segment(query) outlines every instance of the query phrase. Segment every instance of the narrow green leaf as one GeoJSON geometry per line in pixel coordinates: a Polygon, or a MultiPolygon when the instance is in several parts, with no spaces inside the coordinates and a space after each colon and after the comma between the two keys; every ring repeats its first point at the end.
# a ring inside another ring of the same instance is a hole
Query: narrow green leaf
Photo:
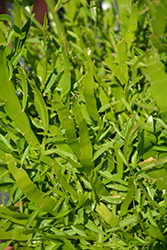
{"type": "Polygon", "coordinates": [[[159,227],[153,225],[149,225],[147,229],[146,230],[146,231],[150,236],[158,239],[166,243],[166,240],[163,234],[159,228],[159,227]]]}
{"type": "Polygon", "coordinates": [[[1,243],[0,248],[0,250],[3,250],[8,249],[8,246],[11,246],[12,240],[8,241],[10,240],[6,241],[5,243],[1,243]]]}
{"type": "Polygon", "coordinates": [[[0,21],[7,21],[11,22],[12,21],[12,17],[6,14],[1,14],[0,17],[0,21]]]}
{"type": "Polygon", "coordinates": [[[153,105],[148,104],[139,102],[134,102],[134,104],[147,110],[159,111],[157,110],[160,110],[153,105]]]}
{"type": "Polygon", "coordinates": [[[16,33],[21,34],[21,15],[20,6],[19,2],[16,2],[15,0],[14,7],[14,16],[15,14],[14,19],[14,30],[16,33]]]}
{"type": "Polygon", "coordinates": [[[122,202],[123,201],[119,198],[116,198],[108,196],[101,196],[102,200],[108,202],[106,203],[117,204],[121,204],[122,202]]]}
{"type": "Polygon", "coordinates": [[[78,158],[80,158],[79,145],[77,139],[77,137],[75,131],[75,124],[73,120],[73,116],[72,115],[65,106],[65,105],[60,102],[60,98],[58,94],[56,92],[55,97],[55,108],[56,108],[58,112],[59,118],[62,124],[64,125],[65,129],[66,138],[68,139],[67,142],[68,144],[76,155],[77,155],[78,158]]]}
{"type": "Polygon", "coordinates": [[[128,59],[127,54],[126,44],[125,39],[122,39],[117,45],[118,54],[117,57],[120,64],[125,63],[127,60],[128,59]]]}
{"type": "Polygon", "coordinates": [[[11,60],[11,63],[13,66],[15,68],[21,57],[23,53],[24,47],[24,45],[14,56],[11,60]]]}
{"type": "MultiPolygon", "coordinates": [[[[0,46],[4,47],[3,46],[5,45],[6,41],[5,37],[4,36],[4,35],[0,29],[0,46]]],[[[1,15],[0,14],[0,16],[1,16],[1,15]]]]}
{"type": "Polygon", "coordinates": [[[111,78],[113,79],[115,75],[120,82],[122,86],[123,85],[124,85],[126,81],[125,75],[122,73],[122,65],[116,65],[114,61],[111,59],[113,58],[107,57],[105,59],[106,64],[112,71],[112,76],[111,78]]]}
{"type": "Polygon", "coordinates": [[[27,38],[28,33],[30,28],[31,22],[32,17],[33,19],[33,15],[32,15],[25,24],[22,29],[22,33],[26,32],[25,33],[25,37],[21,42],[21,48],[23,46],[27,38]]]}
{"type": "Polygon", "coordinates": [[[17,225],[22,225],[24,226],[26,222],[27,218],[27,215],[20,213],[19,215],[18,212],[14,212],[9,209],[3,205],[1,203],[0,210],[0,214],[1,218],[6,218],[10,221],[19,224],[17,225]]]}
{"type": "Polygon", "coordinates": [[[157,223],[156,222],[153,217],[151,209],[148,207],[147,212],[148,218],[151,224],[154,226],[158,227],[157,223]]]}
{"type": "Polygon", "coordinates": [[[110,103],[107,104],[102,106],[98,111],[98,113],[106,111],[107,109],[111,107],[110,103]]]}
{"type": "Polygon", "coordinates": [[[71,89],[71,82],[70,67],[68,58],[65,53],[63,53],[64,65],[64,74],[62,78],[63,83],[62,86],[61,97],[65,96],[65,98],[71,89]]]}
{"type": "Polygon", "coordinates": [[[101,148],[97,151],[96,151],[92,160],[93,161],[94,161],[102,154],[111,147],[112,147],[115,142],[115,140],[110,141],[112,142],[108,142],[106,143],[101,145],[101,148]]]}
{"type": "Polygon", "coordinates": [[[43,98],[40,92],[37,87],[36,87],[34,83],[32,83],[31,86],[32,90],[33,88],[34,96],[34,104],[41,119],[43,124],[43,127],[46,133],[48,130],[49,122],[49,118],[47,108],[43,98]]]}
{"type": "Polygon", "coordinates": [[[128,30],[125,37],[128,45],[128,47],[129,49],[132,44],[132,40],[134,39],[135,33],[137,29],[138,13],[138,9],[136,4],[133,4],[130,17],[129,21],[129,25],[128,30]]]}
{"type": "Polygon", "coordinates": [[[15,165],[15,162],[13,158],[10,154],[6,154],[6,158],[9,170],[12,174],[16,180],[17,182],[18,187],[21,189],[28,199],[37,205],[37,206],[45,211],[49,212],[52,214],[54,214],[53,210],[55,206],[56,205],[54,200],[48,196],[44,198],[43,197],[45,194],[40,190],[37,187],[30,179],[26,172],[26,171],[21,168],[17,168],[15,165]]]}
{"type": "Polygon", "coordinates": [[[18,98],[16,94],[13,82],[9,79],[9,74],[8,69],[6,65],[6,55],[5,51],[1,46],[0,48],[0,59],[1,57],[0,64],[0,72],[1,76],[0,81],[0,99],[4,101],[5,105],[5,110],[7,114],[15,123],[25,137],[27,141],[33,143],[37,144],[39,143],[35,135],[31,129],[29,121],[26,114],[22,111],[20,103],[18,98]]]}
{"type": "Polygon", "coordinates": [[[81,155],[80,159],[81,163],[83,166],[85,170],[85,172],[89,173],[92,169],[94,164],[92,162],[92,146],[90,141],[88,129],[85,121],[82,115],[80,106],[79,106],[78,102],[73,99],[73,101],[72,110],[75,117],[76,122],[79,128],[80,144],[79,142],[81,155]]]}
{"type": "Polygon", "coordinates": [[[63,74],[63,70],[62,70],[57,74],[53,72],[51,74],[46,84],[46,87],[43,93],[43,96],[45,96],[49,91],[53,85],[56,81],[57,79],[59,81],[61,78],[63,74]]]}
{"type": "Polygon", "coordinates": [[[147,76],[149,81],[151,77],[151,90],[154,98],[157,103],[158,106],[162,112],[162,114],[161,115],[165,122],[167,122],[167,84],[166,86],[167,77],[166,73],[161,69],[159,60],[154,56],[152,55],[148,57],[147,58],[147,71],[148,75],[147,76]]]}
{"type": "Polygon", "coordinates": [[[96,100],[94,96],[95,93],[94,92],[95,85],[92,72],[90,67],[87,61],[86,66],[87,72],[84,77],[83,79],[84,89],[84,94],[87,106],[87,109],[90,116],[94,121],[98,122],[99,120],[99,116],[97,111],[96,100]]]}
{"type": "Polygon", "coordinates": [[[109,100],[103,89],[100,87],[99,90],[99,95],[100,101],[102,105],[102,106],[98,111],[98,113],[106,111],[107,109],[111,109],[110,110],[107,114],[107,117],[111,120],[113,119],[114,115],[113,116],[113,111],[111,103],[109,103],[109,100]]]}
{"type": "Polygon", "coordinates": [[[123,228],[128,226],[137,222],[137,219],[135,215],[131,215],[129,216],[120,222],[120,228],[123,228]]]}
{"type": "Polygon", "coordinates": [[[53,16],[53,18],[56,24],[58,31],[58,35],[61,43],[64,44],[65,44],[65,32],[64,27],[61,22],[60,20],[57,12],[55,12],[54,4],[55,3],[50,0],[46,0],[47,5],[53,16]]]}
{"type": "Polygon", "coordinates": [[[127,186],[122,185],[118,184],[110,184],[106,185],[107,187],[115,190],[122,191],[128,191],[128,190],[127,186]]]}
{"type": "Polygon", "coordinates": [[[143,76],[142,74],[141,76],[134,79],[130,84],[128,90],[130,90],[130,88],[131,88],[144,77],[143,76]]]}
{"type": "Polygon", "coordinates": [[[100,229],[90,220],[89,219],[85,226],[87,228],[91,230],[96,233],[103,234],[105,234],[105,232],[104,232],[100,229]]]}
{"type": "Polygon", "coordinates": [[[129,165],[124,155],[120,149],[118,149],[118,154],[120,157],[123,163],[127,166],[129,166],[129,165]]]}
{"type": "Polygon", "coordinates": [[[74,225],[76,226],[71,226],[71,227],[74,231],[76,233],[81,236],[87,236],[84,231],[84,228],[81,230],[78,225],[74,225]]]}
{"type": "Polygon", "coordinates": [[[4,224],[7,226],[8,226],[8,230],[4,229],[6,228],[1,228],[1,239],[7,240],[12,239],[13,239],[17,241],[27,241],[29,239],[30,235],[27,235],[23,234],[24,229],[23,225],[22,228],[20,225],[19,227],[17,226],[14,228],[11,227],[11,223],[8,222],[4,224]]]}
{"type": "Polygon", "coordinates": [[[96,211],[110,226],[114,227],[119,225],[119,221],[118,220],[110,210],[109,212],[109,210],[101,201],[98,205],[97,203],[96,210],[96,211]]]}
{"type": "Polygon", "coordinates": [[[11,150],[13,150],[10,144],[6,138],[1,134],[0,135],[0,140],[3,141],[6,146],[11,150]]]}
{"type": "Polygon", "coordinates": [[[120,21],[122,22],[121,29],[122,34],[125,35],[127,32],[129,21],[129,15],[128,17],[127,13],[129,14],[131,10],[131,1],[129,0],[119,0],[117,1],[119,8],[120,21]]]}
{"type": "Polygon", "coordinates": [[[166,25],[166,20],[167,12],[166,8],[163,3],[164,2],[158,1],[158,4],[155,3],[154,10],[153,17],[151,21],[151,26],[152,24],[153,31],[157,36],[161,36],[164,33],[166,25]]]}
{"type": "Polygon", "coordinates": [[[27,147],[24,152],[21,159],[21,166],[22,166],[27,156],[28,156],[30,145],[28,146],[27,147]]]}
{"type": "Polygon", "coordinates": [[[65,190],[66,190],[76,199],[78,199],[78,195],[76,191],[72,186],[68,184],[66,180],[61,173],[59,169],[57,169],[58,161],[56,164],[52,166],[53,171],[57,177],[63,188],[65,188],[65,190]]]}
{"type": "Polygon", "coordinates": [[[123,180],[116,178],[116,176],[112,175],[110,172],[106,171],[99,170],[98,172],[104,177],[107,179],[108,179],[112,181],[115,183],[119,183],[123,185],[127,186],[127,183],[123,180]]]}
{"type": "Polygon", "coordinates": [[[18,67],[19,75],[21,82],[20,82],[23,92],[23,99],[22,104],[22,108],[24,111],[27,103],[28,91],[28,87],[26,79],[27,77],[25,72],[23,68],[22,67],[18,67]]]}
{"type": "Polygon", "coordinates": [[[76,190],[69,184],[68,183],[61,173],[61,171],[63,168],[57,160],[55,158],[54,160],[47,156],[42,155],[41,157],[41,161],[45,162],[46,164],[50,164],[52,166],[52,170],[53,172],[57,177],[59,181],[59,182],[62,186],[66,190],[72,195],[73,195],[74,198],[78,200],[78,195],[76,190]]]}
{"type": "Polygon", "coordinates": [[[133,199],[135,192],[135,187],[133,178],[129,178],[129,184],[128,182],[129,186],[129,191],[127,193],[126,197],[121,206],[121,215],[125,215],[127,212],[129,206],[133,199]]]}
{"type": "Polygon", "coordinates": [[[34,220],[38,214],[40,209],[36,209],[38,210],[34,210],[30,215],[25,225],[25,229],[27,230],[30,226],[31,225],[33,227],[32,225],[34,221],[34,220]]]}
{"type": "Polygon", "coordinates": [[[127,121],[127,125],[125,129],[125,134],[124,149],[125,156],[128,162],[129,160],[129,155],[131,152],[131,148],[132,148],[131,144],[136,135],[137,131],[138,131],[140,126],[142,125],[140,124],[136,124],[138,125],[134,126],[133,121],[132,122],[130,118],[128,123],[127,121]]]}

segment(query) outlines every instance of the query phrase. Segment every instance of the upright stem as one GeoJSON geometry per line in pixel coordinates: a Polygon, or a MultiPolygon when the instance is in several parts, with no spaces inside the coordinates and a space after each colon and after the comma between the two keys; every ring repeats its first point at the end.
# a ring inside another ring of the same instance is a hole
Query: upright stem
{"type": "Polygon", "coordinates": [[[58,14],[55,10],[54,6],[52,2],[52,0],[45,0],[47,4],[50,11],[51,11],[52,15],[57,27],[58,31],[58,35],[61,43],[64,44],[65,44],[65,39],[66,41],[65,36],[65,31],[63,26],[59,18],[58,14]]]}

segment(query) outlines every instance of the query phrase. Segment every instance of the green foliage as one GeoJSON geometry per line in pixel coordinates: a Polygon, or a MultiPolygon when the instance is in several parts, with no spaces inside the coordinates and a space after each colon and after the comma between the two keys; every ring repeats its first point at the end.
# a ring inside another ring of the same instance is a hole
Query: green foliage
{"type": "Polygon", "coordinates": [[[167,245],[166,219],[167,185],[167,135],[166,131],[167,127],[166,46],[166,27],[167,7],[164,1],[141,1],[119,0],[119,15],[116,15],[116,8],[113,0],[108,10],[101,10],[98,6],[98,1],[90,1],[90,5],[86,0],[59,1],[55,7],[52,0],[46,0],[51,15],[49,23],[45,15],[43,28],[26,9],[27,1],[14,2],[14,25],[12,29],[11,16],[0,15],[0,118],[0,190],[10,193],[10,198],[6,205],[3,199],[0,208],[0,217],[1,239],[11,240],[1,245],[3,249],[13,242],[16,249],[52,249],[56,250],[75,249],[166,249],[167,245]],[[59,9],[64,8],[62,20],[54,9],[59,9]],[[7,27],[2,21],[8,21],[7,27]],[[14,207],[19,201],[19,208],[14,207]]]}

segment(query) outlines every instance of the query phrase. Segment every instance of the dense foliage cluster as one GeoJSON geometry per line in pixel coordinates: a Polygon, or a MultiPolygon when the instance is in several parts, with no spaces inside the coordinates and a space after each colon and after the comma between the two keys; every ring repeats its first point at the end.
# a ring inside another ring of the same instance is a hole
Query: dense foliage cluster
{"type": "Polygon", "coordinates": [[[59,1],[54,7],[54,1],[46,0],[49,11],[49,19],[45,16],[43,28],[31,14],[32,5],[27,6],[27,1],[14,1],[13,24],[11,16],[0,15],[0,71],[0,189],[10,195],[9,201],[0,205],[0,238],[10,240],[2,244],[4,248],[12,242],[16,249],[78,250],[141,249],[167,249],[167,220],[166,216],[167,188],[167,86],[166,63],[167,59],[166,34],[167,4],[164,0],[153,1],[149,0],[118,0],[118,10],[114,1],[103,2],[100,10],[98,0],[89,1],[83,0],[59,1]],[[16,211],[15,205],[19,201],[19,207],[16,211]],[[2,21],[8,21],[8,25],[2,21]]]}

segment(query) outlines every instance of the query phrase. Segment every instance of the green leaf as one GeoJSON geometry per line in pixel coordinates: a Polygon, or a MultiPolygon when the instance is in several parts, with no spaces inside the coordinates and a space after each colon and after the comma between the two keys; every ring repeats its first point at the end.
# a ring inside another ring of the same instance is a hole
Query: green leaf
{"type": "Polygon", "coordinates": [[[0,134],[0,140],[3,141],[6,146],[11,150],[13,150],[9,142],[8,141],[4,136],[0,134]]]}
{"type": "MultiPolygon", "coordinates": [[[[5,45],[6,41],[5,37],[4,36],[4,35],[0,29],[0,46],[4,47],[3,46],[5,45]]],[[[1,16],[1,15],[0,14],[0,16],[1,16]]]]}
{"type": "Polygon", "coordinates": [[[7,240],[12,239],[16,240],[17,241],[27,241],[29,239],[30,235],[27,235],[23,234],[24,228],[25,227],[18,227],[18,226],[14,228],[13,229],[9,223],[7,224],[9,228],[8,230],[2,229],[1,230],[1,239],[7,240]]]}
{"type": "Polygon", "coordinates": [[[131,1],[129,0],[120,0],[116,1],[118,2],[119,9],[120,21],[122,22],[121,29],[122,34],[124,34],[125,35],[127,31],[129,22],[129,18],[128,15],[131,9],[131,1]]]}
{"type": "Polygon", "coordinates": [[[14,23],[14,31],[19,34],[21,34],[21,16],[20,5],[19,3],[15,1],[14,6],[14,16],[15,14],[14,23]]]}
{"type": "Polygon", "coordinates": [[[104,232],[100,229],[90,220],[88,220],[88,221],[85,225],[85,227],[96,233],[103,234],[105,234],[105,232],[104,232]]]}
{"type": "Polygon", "coordinates": [[[96,211],[105,221],[107,223],[111,226],[114,227],[119,225],[119,221],[118,220],[110,210],[101,202],[98,204],[97,205],[95,211],[96,209],[96,211]]]}
{"type": "Polygon", "coordinates": [[[73,120],[73,116],[72,115],[65,106],[60,102],[60,98],[58,94],[56,92],[55,97],[55,107],[58,113],[59,117],[59,118],[61,122],[65,128],[65,130],[66,138],[68,139],[67,142],[68,144],[77,156],[79,158],[80,158],[79,145],[77,139],[77,137],[75,131],[75,124],[73,120]]]}
{"type": "Polygon", "coordinates": [[[122,199],[118,198],[116,198],[108,196],[101,196],[101,198],[102,200],[108,202],[106,203],[117,204],[121,204],[122,203],[122,199]]]}
{"type": "Polygon", "coordinates": [[[48,93],[51,88],[56,81],[57,80],[58,82],[60,78],[61,79],[63,72],[63,70],[62,70],[57,74],[54,73],[56,72],[52,72],[47,81],[45,91],[44,89],[43,96],[44,96],[48,93]]]}
{"type": "MultiPolygon", "coordinates": [[[[75,233],[81,236],[87,236],[84,231],[84,227],[80,227],[82,226],[74,225],[76,226],[71,226],[71,227],[74,231],[75,233]],[[82,230],[81,231],[81,229],[82,229],[82,230]]],[[[88,224],[87,222],[86,226],[88,224]]],[[[89,226],[88,228],[90,229],[89,226]]]]}
{"type": "Polygon", "coordinates": [[[4,250],[8,248],[7,247],[11,245],[12,241],[13,240],[8,241],[10,240],[6,241],[5,243],[1,243],[0,250],[4,250]]]}
{"type": "Polygon", "coordinates": [[[166,25],[166,20],[167,12],[166,8],[162,2],[160,1],[158,1],[157,4],[155,3],[154,11],[152,21],[151,19],[151,23],[154,33],[158,36],[162,35],[164,33],[166,25]]]}
{"type": "Polygon", "coordinates": [[[100,101],[102,105],[102,106],[98,111],[98,113],[106,111],[107,109],[111,109],[110,110],[107,114],[107,116],[109,119],[113,119],[113,112],[114,114],[111,103],[109,103],[109,100],[103,89],[100,87],[99,90],[99,95],[100,101]]]}
{"type": "Polygon", "coordinates": [[[11,22],[12,21],[12,17],[6,14],[1,14],[0,17],[0,21],[7,21],[11,22]]]}
{"type": "Polygon", "coordinates": [[[48,4],[49,9],[52,14],[54,20],[57,28],[58,30],[58,34],[60,42],[60,43],[64,44],[65,42],[65,32],[64,27],[61,22],[60,20],[57,12],[55,12],[54,6],[54,2],[53,2],[50,0],[46,0],[47,6],[48,4]]]}
{"type": "Polygon", "coordinates": [[[115,140],[110,141],[112,142],[108,142],[106,143],[101,145],[101,148],[97,151],[96,151],[92,160],[93,161],[94,161],[102,154],[108,149],[113,146],[113,145],[115,142],[115,140]]]}
{"type": "Polygon", "coordinates": [[[42,156],[41,159],[43,161],[46,163],[48,163],[52,166],[52,170],[53,172],[57,177],[59,181],[59,182],[62,186],[66,190],[72,195],[73,195],[74,198],[78,200],[78,195],[76,190],[70,185],[68,183],[61,173],[60,169],[62,169],[62,166],[57,162],[59,161],[53,160],[51,158],[44,156],[42,156]]]}
{"type": "Polygon", "coordinates": [[[47,108],[44,100],[41,93],[40,92],[34,83],[32,83],[31,86],[32,90],[33,88],[34,96],[34,104],[41,119],[43,124],[43,127],[46,133],[48,130],[49,122],[49,118],[47,108]]]}
{"type": "Polygon", "coordinates": [[[129,191],[128,191],[126,196],[125,199],[121,205],[121,215],[125,215],[128,211],[128,208],[133,199],[135,192],[135,187],[133,178],[129,178],[129,184],[128,182],[129,186],[129,191]]]}
{"type": "Polygon", "coordinates": [[[26,222],[27,218],[27,215],[23,214],[20,214],[19,216],[18,212],[13,212],[11,211],[7,208],[1,204],[0,209],[1,218],[8,218],[9,221],[16,223],[19,225],[23,225],[24,226],[26,222]]]}
{"type": "Polygon", "coordinates": [[[22,29],[22,33],[26,32],[25,33],[25,37],[21,42],[21,48],[23,46],[27,38],[31,23],[31,18],[34,16],[31,16],[25,24],[22,29]]]}
{"type": "Polygon", "coordinates": [[[122,64],[126,62],[128,58],[127,55],[127,51],[125,39],[122,39],[117,45],[118,54],[117,57],[120,64],[122,64]]]}
{"type": "Polygon", "coordinates": [[[60,89],[61,87],[61,98],[65,96],[65,98],[71,89],[71,82],[70,67],[68,58],[65,53],[63,53],[64,67],[64,74],[61,79],[59,83],[60,89]]]}
{"type": "Polygon", "coordinates": [[[14,56],[11,60],[11,63],[13,66],[15,68],[21,57],[23,53],[24,47],[24,45],[14,56]]]}
{"type": "Polygon", "coordinates": [[[165,72],[161,69],[158,59],[154,58],[156,57],[152,55],[148,57],[147,58],[147,71],[149,75],[148,77],[149,81],[151,78],[151,90],[154,98],[157,103],[158,106],[162,112],[162,114],[161,115],[165,122],[167,122],[167,85],[166,87],[167,76],[165,72]]]}
{"type": "Polygon", "coordinates": [[[152,237],[156,238],[166,243],[166,240],[164,236],[159,228],[159,227],[153,225],[149,225],[149,227],[147,224],[146,229],[146,233],[152,237]]]}
{"type": "Polygon", "coordinates": [[[30,215],[25,225],[25,229],[27,230],[30,226],[31,224],[31,227],[33,223],[40,210],[41,209],[36,209],[38,210],[34,210],[30,215]]]}
{"type": "Polygon", "coordinates": [[[114,61],[113,61],[111,57],[106,57],[105,60],[107,67],[109,67],[112,71],[112,79],[115,75],[120,82],[122,86],[123,85],[124,85],[126,81],[125,75],[122,73],[122,65],[116,65],[114,61]]]}
{"type": "Polygon", "coordinates": [[[84,94],[87,106],[87,109],[90,116],[94,121],[98,122],[99,120],[99,116],[97,111],[96,100],[94,96],[95,93],[94,92],[95,84],[93,79],[93,75],[89,64],[87,61],[86,66],[87,72],[84,77],[83,80],[84,90],[84,94]]]}
{"type": "Polygon", "coordinates": [[[128,30],[125,36],[125,38],[127,42],[128,47],[129,49],[132,43],[133,38],[134,40],[136,29],[137,31],[138,23],[137,25],[138,17],[138,9],[136,4],[133,4],[130,17],[129,21],[129,25],[128,30]]]}
{"type": "Polygon", "coordinates": [[[80,106],[79,106],[78,102],[73,99],[73,101],[72,110],[75,117],[76,122],[79,128],[79,132],[80,140],[79,144],[80,146],[80,152],[81,154],[80,159],[81,163],[84,168],[85,172],[88,173],[93,169],[92,156],[92,146],[90,141],[88,129],[85,121],[82,115],[80,106]]]}
{"type": "Polygon", "coordinates": [[[22,111],[20,103],[18,98],[16,95],[15,89],[13,84],[11,80],[9,80],[9,74],[8,69],[6,65],[6,54],[2,47],[0,49],[0,59],[1,57],[0,64],[0,72],[2,76],[0,79],[0,99],[4,101],[5,105],[5,110],[7,114],[15,123],[20,130],[23,135],[26,139],[29,142],[37,144],[39,143],[36,137],[31,129],[29,121],[26,114],[22,111]]]}
{"type": "Polygon", "coordinates": [[[22,109],[25,110],[27,102],[28,92],[28,87],[26,79],[27,77],[25,72],[23,68],[19,67],[18,66],[19,76],[19,77],[21,81],[20,83],[22,88],[23,94],[22,109]]]}
{"type": "Polygon", "coordinates": [[[43,199],[44,193],[43,194],[41,190],[38,189],[36,185],[32,182],[26,172],[26,171],[21,168],[17,168],[15,165],[15,162],[13,158],[10,154],[6,154],[6,158],[9,170],[12,174],[16,180],[17,182],[18,187],[21,189],[28,199],[37,205],[37,206],[45,211],[49,212],[54,215],[54,211],[53,210],[55,206],[56,205],[54,200],[48,196],[44,198],[43,199]]]}
{"type": "Polygon", "coordinates": [[[128,191],[128,187],[124,185],[116,184],[108,184],[107,187],[115,190],[122,191],[128,191]]]}

